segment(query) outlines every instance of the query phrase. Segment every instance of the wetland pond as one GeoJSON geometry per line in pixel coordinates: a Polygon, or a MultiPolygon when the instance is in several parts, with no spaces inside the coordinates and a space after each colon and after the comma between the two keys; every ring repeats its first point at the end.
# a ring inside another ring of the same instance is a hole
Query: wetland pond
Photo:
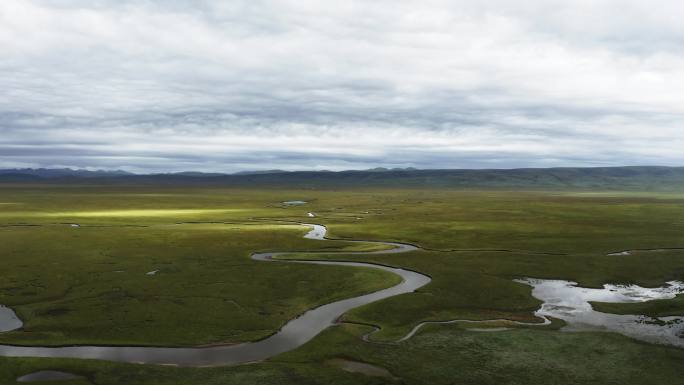
{"type": "Polygon", "coordinates": [[[0,305],[0,332],[6,332],[18,329],[22,327],[23,325],[22,321],[18,318],[13,310],[7,307],[0,305]]]}
{"type": "Polygon", "coordinates": [[[607,284],[601,289],[579,287],[574,281],[532,279],[528,278],[515,281],[533,286],[532,295],[536,298],[544,302],[539,310],[534,313],[541,317],[551,317],[563,320],[567,325],[561,330],[568,331],[605,331],[616,332],[646,342],[684,347],[684,316],[661,317],[656,318],[640,315],[621,315],[598,312],[592,308],[590,302],[623,303],[637,303],[662,299],[673,299],[676,295],[684,293],[684,283],[676,281],[667,282],[667,286],[655,288],[646,288],[635,285],[615,285],[607,284]]]}
{"type": "Polygon", "coordinates": [[[85,377],[65,372],[48,370],[27,374],[18,378],[17,377],[17,382],[36,382],[59,381],[65,381],[85,379],[83,378],[85,377]]]}
{"type": "Polygon", "coordinates": [[[300,200],[294,200],[290,201],[285,201],[281,202],[283,205],[290,206],[304,205],[304,204],[308,203],[308,202],[300,200]]]}

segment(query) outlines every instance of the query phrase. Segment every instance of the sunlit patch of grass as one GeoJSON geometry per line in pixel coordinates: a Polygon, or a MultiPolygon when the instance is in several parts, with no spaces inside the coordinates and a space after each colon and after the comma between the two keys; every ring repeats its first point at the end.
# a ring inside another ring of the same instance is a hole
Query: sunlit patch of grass
{"type": "Polygon", "coordinates": [[[261,231],[266,230],[293,230],[308,231],[311,229],[307,226],[300,225],[294,224],[289,225],[287,224],[248,224],[244,225],[241,225],[240,229],[245,230],[261,231]]]}
{"type": "Polygon", "coordinates": [[[209,214],[215,214],[239,212],[245,211],[245,209],[128,209],[124,210],[83,211],[55,212],[12,212],[0,213],[3,216],[16,216],[45,217],[56,218],[61,217],[84,218],[114,218],[137,217],[162,217],[185,216],[209,214]]]}
{"type": "Polygon", "coordinates": [[[663,192],[641,191],[572,191],[568,192],[559,192],[554,195],[567,197],[590,198],[639,198],[662,199],[684,199],[684,194],[680,192],[663,192]]]}
{"type": "Polygon", "coordinates": [[[178,225],[172,225],[172,226],[181,228],[188,231],[239,231],[243,232],[246,231],[253,231],[257,232],[266,231],[293,231],[298,230],[303,233],[309,230],[309,227],[295,224],[276,224],[232,223],[185,223],[178,225]]]}
{"type": "Polygon", "coordinates": [[[261,250],[304,250],[337,243],[308,241],[301,236],[310,229],[302,225],[262,222],[219,223],[155,224],[146,227],[114,226],[109,227],[85,226],[77,230],[64,226],[10,227],[0,228],[0,259],[3,265],[0,280],[0,304],[11,306],[24,322],[24,330],[0,334],[0,341],[31,345],[59,344],[198,345],[219,342],[242,342],[264,338],[277,330],[288,320],[311,308],[330,302],[396,285],[397,275],[376,270],[345,267],[266,263],[249,260],[249,254],[261,250]],[[151,271],[160,271],[155,276],[146,275],[151,271]]]}
{"type": "MultiPolygon", "coordinates": [[[[533,312],[540,307],[529,286],[512,281],[517,277],[568,279],[587,287],[600,287],[607,282],[659,286],[668,280],[684,280],[683,253],[671,250],[610,257],[605,254],[624,249],[682,247],[684,208],[681,193],[543,191],[350,189],[338,191],[310,190],[138,187],[94,187],[90,189],[61,187],[0,189],[0,201],[23,203],[0,206],[0,222],[40,224],[44,226],[0,226],[0,302],[13,307],[25,322],[25,330],[0,334],[0,342],[18,344],[120,344],[185,346],[223,342],[244,342],[266,337],[311,307],[396,284],[397,276],[372,269],[250,261],[252,252],[296,250],[320,252],[285,255],[280,258],[342,259],[381,263],[430,274],[433,282],[415,292],[387,299],[346,313],[344,320],[382,326],[372,339],[392,341],[402,337],[420,321],[453,319],[538,321],[533,312]],[[331,238],[406,241],[434,250],[399,254],[332,254],[341,251],[376,250],[378,244],[302,239],[309,228],[286,221],[304,221],[308,211],[316,213],[316,222],[326,224],[331,238]],[[289,197],[310,200],[306,207],[282,207],[277,204],[289,197]],[[79,229],[54,223],[80,223],[79,229]],[[144,273],[159,270],[154,277],[144,273]]],[[[639,343],[611,333],[555,333],[560,324],[523,328],[500,321],[483,324],[427,325],[409,341],[394,345],[365,343],[359,337],[372,328],[348,325],[332,327],[300,349],[260,364],[203,370],[68,360],[0,359],[0,383],[12,383],[17,376],[36,369],[90,370],[101,384],[134,383],[279,383],[378,384],[321,363],[336,356],[385,367],[407,384],[485,383],[533,383],[542,377],[549,383],[603,384],[607,383],[680,384],[683,370],[681,349],[639,343]],[[462,330],[509,327],[517,330],[483,333],[462,330]]],[[[681,314],[684,302],[679,299],[614,307],[610,311],[644,314],[681,314]]]]}

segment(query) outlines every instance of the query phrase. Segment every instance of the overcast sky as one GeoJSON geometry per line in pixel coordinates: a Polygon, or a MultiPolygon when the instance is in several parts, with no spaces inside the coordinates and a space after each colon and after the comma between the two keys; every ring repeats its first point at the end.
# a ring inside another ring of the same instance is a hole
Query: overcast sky
{"type": "Polygon", "coordinates": [[[243,1],[1,0],[0,5],[0,167],[64,167],[122,169],[137,172],[196,170],[227,172],[264,169],[356,169],[373,167],[466,168],[632,165],[684,165],[684,2],[677,0],[611,0],[319,1],[243,1]]]}

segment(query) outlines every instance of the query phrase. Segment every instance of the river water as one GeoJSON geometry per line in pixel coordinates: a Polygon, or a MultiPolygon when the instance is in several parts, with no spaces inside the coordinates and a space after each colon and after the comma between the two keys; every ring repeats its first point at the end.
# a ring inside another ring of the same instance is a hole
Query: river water
{"type": "MultiPolygon", "coordinates": [[[[382,270],[402,276],[402,282],[390,288],[364,295],[327,304],[308,311],[288,322],[275,334],[261,341],[234,345],[199,348],[171,348],[108,346],[27,347],[0,345],[0,356],[23,357],[48,357],[94,359],[131,363],[162,364],[197,367],[210,366],[233,365],[263,360],[281,353],[292,350],[309,341],[325,329],[333,325],[338,318],[351,309],[376,301],[405,293],[409,293],[429,283],[431,279],[427,276],[413,271],[368,263],[327,261],[305,261],[301,260],[281,261],[273,258],[289,254],[284,252],[254,253],[251,258],[258,261],[273,263],[293,263],[371,268],[382,270]]],[[[406,252],[416,250],[415,246],[406,244],[385,242],[374,242],[394,248],[380,251],[345,253],[343,254],[378,254],[406,252]]],[[[307,224],[311,229],[304,238],[315,240],[325,240],[327,230],[323,225],[307,224]]],[[[333,253],[324,252],[328,255],[333,253]]]]}
{"type": "MultiPolygon", "coordinates": [[[[305,260],[284,260],[276,258],[286,256],[289,252],[266,252],[252,254],[251,259],[266,263],[291,263],[359,267],[379,269],[399,275],[403,281],[392,287],[364,295],[334,302],[310,310],[286,323],[278,332],[261,341],[234,345],[197,348],[183,348],[104,346],[30,347],[0,345],[0,356],[23,357],[48,357],[94,359],[131,363],[162,364],[195,367],[233,365],[263,360],[294,349],[304,344],[335,323],[340,316],[354,308],[383,299],[414,291],[432,281],[428,276],[410,270],[360,262],[305,260]]],[[[582,288],[573,282],[557,280],[525,279],[516,281],[532,286],[532,295],[545,303],[535,314],[544,320],[536,325],[549,324],[548,317],[554,317],[566,321],[566,331],[613,331],[648,342],[684,346],[684,317],[663,317],[657,320],[645,316],[608,314],[595,311],[591,306],[590,301],[624,303],[674,298],[677,294],[684,293],[684,282],[669,282],[667,286],[659,288],[644,288],[637,286],[606,285],[601,289],[582,288]]],[[[416,251],[417,247],[410,244],[356,240],[346,242],[368,242],[391,247],[385,250],[365,252],[348,252],[340,254],[384,254],[416,251]]],[[[9,331],[21,327],[21,322],[9,308],[0,306],[0,331],[9,331]]],[[[320,241],[326,240],[327,229],[323,225],[303,224],[311,229],[304,237],[308,239],[320,241]]],[[[476,324],[481,321],[453,320],[440,322],[425,322],[415,327],[403,340],[410,338],[425,324],[466,322],[476,324]]],[[[322,252],[328,256],[335,252],[322,252]]]]}

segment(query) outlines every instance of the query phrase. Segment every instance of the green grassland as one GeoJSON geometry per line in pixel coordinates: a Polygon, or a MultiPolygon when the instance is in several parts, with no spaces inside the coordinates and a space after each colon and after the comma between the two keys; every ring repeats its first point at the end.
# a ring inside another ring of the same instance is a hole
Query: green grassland
{"type": "Polygon", "coordinates": [[[94,384],[105,385],[128,384],[205,384],[209,385],[230,384],[277,384],[288,385],[311,384],[374,385],[385,384],[416,384],[420,385],[445,384],[511,385],[546,384],[555,385],[578,384],[606,385],[631,384],[647,385],[668,384],[682,384],[684,351],[680,349],[639,343],[617,334],[599,333],[565,333],[537,330],[513,330],[494,333],[472,332],[452,326],[430,326],[413,339],[399,345],[367,344],[358,337],[369,330],[355,325],[332,327],[304,347],[263,363],[226,368],[193,369],[155,366],[127,365],[93,361],[22,359],[0,359],[0,383],[13,384],[14,378],[23,374],[44,369],[60,369],[84,375],[89,381],[53,383],[59,385],[94,384]],[[387,369],[394,378],[382,378],[347,372],[327,363],[332,358],[341,358],[369,363],[387,369]]]}
{"type": "Polygon", "coordinates": [[[611,303],[592,302],[592,307],[596,310],[601,312],[617,314],[624,314],[645,315],[653,317],[663,317],[680,315],[684,314],[684,295],[679,295],[675,298],[670,300],[657,300],[640,303],[625,303],[621,304],[611,303]]]}
{"type": "MultiPolygon", "coordinates": [[[[511,281],[519,277],[570,279],[594,288],[609,282],[658,286],[669,280],[684,280],[684,253],[677,250],[608,257],[613,251],[684,247],[684,193],[398,189],[281,190],[271,189],[37,185],[0,185],[0,303],[13,307],[26,324],[23,330],[0,334],[0,343],[53,345],[88,344],[184,346],[242,342],[263,338],[306,309],[338,299],[391,286],[398,281],[393,275],[368,269],[253,262],[248,257],[253,251],[366,250],[369,245],[313,241],[300,238],[308,229],[290,222],[325,223],[332,238],[412,242],[427,250],[395,255],[346,255],[343,259],[370,261],[409,268],[431,275],[433,282],[417,291],[356,309],[345,316],[346,321],[381,326],[373,340],[391,341],[399,338],[419,322],[429,320],[504,318],[531,321],[539,302],[530,295],[530,287],[511,281]],[[305,199],[307,205],[285,207],[279,202],[305,199]]],[[[411,340],[398,344],[371,344],[359,339],[366,327],[348,324],[330,329],[303,347],[260,364],[229,368],[187,369],[66,360],[0,359],[0,380],[10,383],[19,375],[38,369],[63,369],[84,374],[96,384],[338,384],[370,384],[400,382],[411,384],[568,384],[684,383],[684,350],[641,343],[618,335],[597,333],[563,333],[543,328],[486,333],[469,332],[456,325],[426,327],[411,340]],[[345,371],[325,363],[336,357],[372,363],[388,369],[397,379],[379,378],[345,371]]],[[[639,305],[596,304],[603,311],[660,315],[684,314],[680,299],[639,305]]],[[[298,258],[327,256],[301,253],[298,258]]]]}
{"type": "Polygon", "coordinates": [[[248,257],[254,251],[307,249],[313,247],[335,248],[340,245],[301,239],[308,227],[264,221],[249,221],[250,216],[269,215],[269,208],[261,208],[258,202],[251,208],[242,202],[218,198],[212,209],[198,209],[196,205],[183,202],[203,198],[198,193],[172,199],[173,208],[164,204],[164,194],[119,196],[56,192],[48,196],[28,193],[15,206],[0,213],[6,224],[31,224],[40,226],[8,226],[0,228],[0,238],[3,272],[0,282],[0,303],[13,307],[26,324],[21,331],[0,334],[0,341],[9,343],[54,345],[77,344],[187,345],[242,342],[263,338],[273,333],[285,322],[312,307],[358,294],[373,291],[398,283],[398,277],[375,270],[336,267],[323,268],[251,261],[248,257]],[[78,229],[59,223],[79,222],[78,229]],[[155,276],[146,274],[157,269],[155,276]]]}

